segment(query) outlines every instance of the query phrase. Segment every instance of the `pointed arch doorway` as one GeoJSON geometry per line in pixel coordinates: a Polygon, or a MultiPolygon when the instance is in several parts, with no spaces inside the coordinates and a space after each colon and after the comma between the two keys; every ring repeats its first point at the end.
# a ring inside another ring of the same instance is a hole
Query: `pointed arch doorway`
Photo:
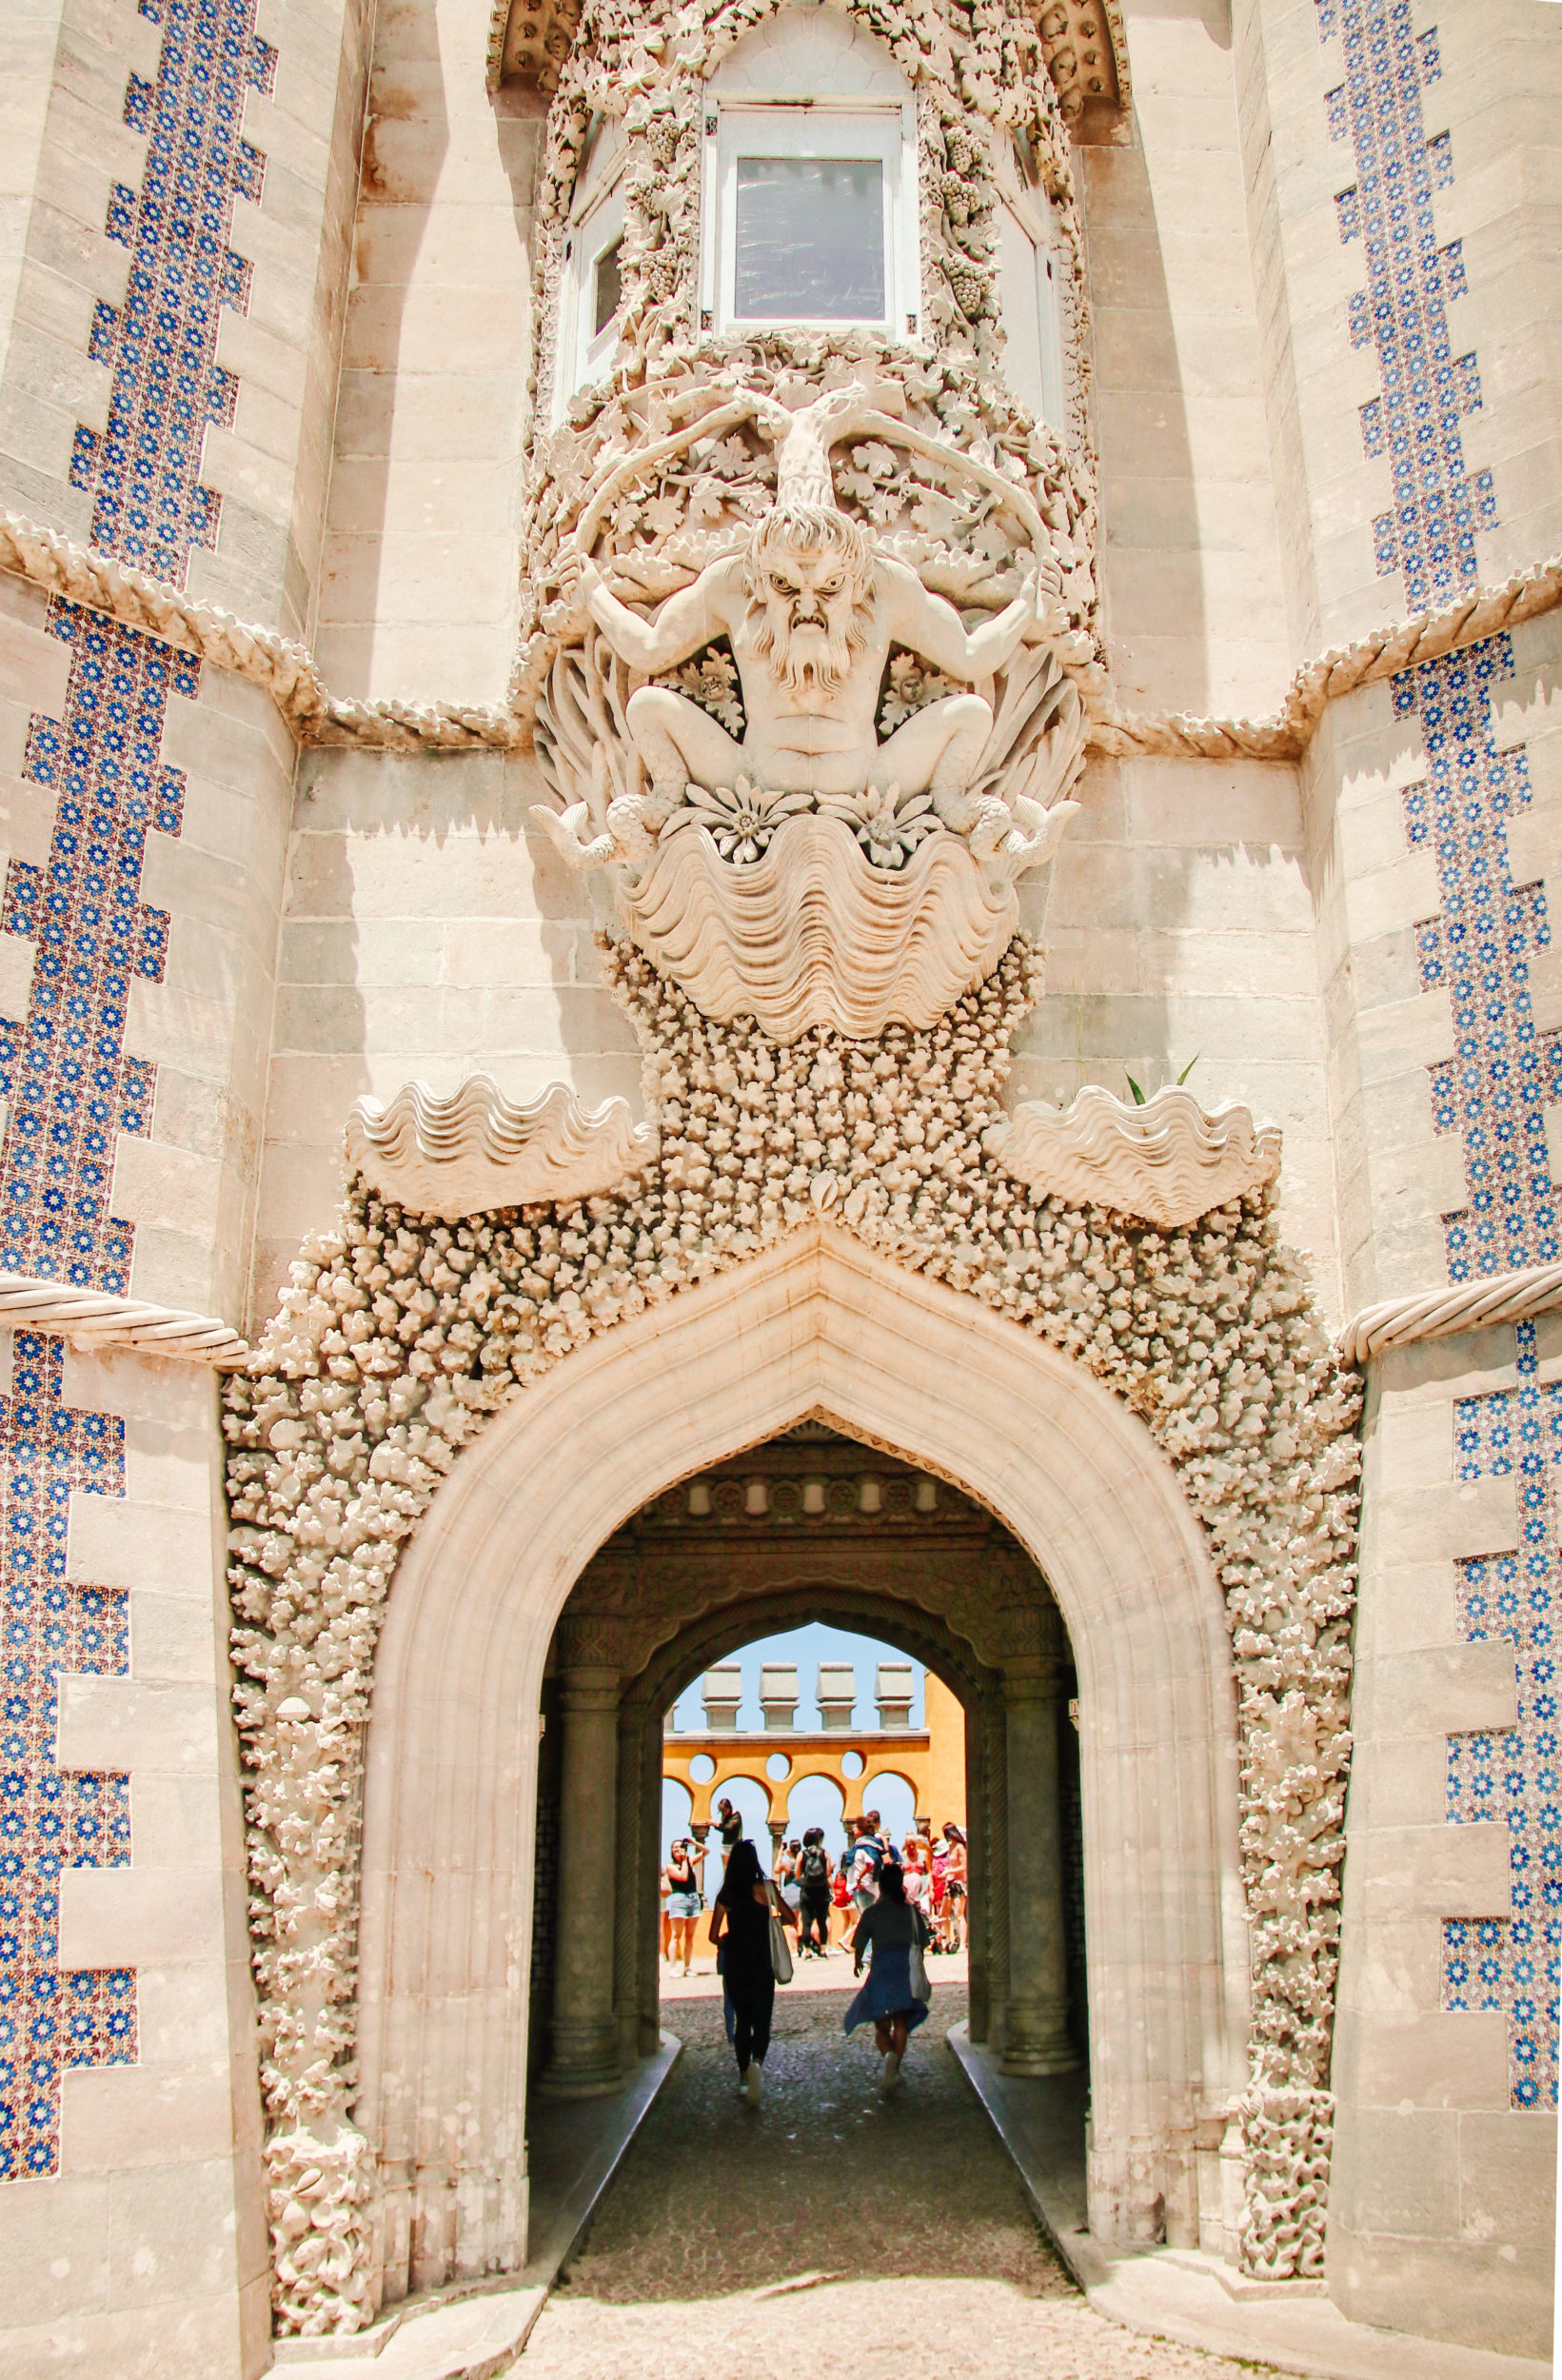
{"type": "MultiPolygon", "coordinates": [[[[1054,1603],[1077,1671],[1092,2112],[1091,2228],[1102,2239],[1198,2237],[1199,2165],[1212,2156],[1244,2075],[1247,2019],[1246,1929],[1238,1866],[1235,1697],[1224,1613],[1200,1534],[1149,1433],[1118,1401],[1040,1341],[819,1221],[759,1261],[605,1334],[505,1411],[443,1485],[396,1579],[378,1665],[366,1791],[359,2117],[379,2156],[383,2213],[379,2258],[387,2295],[524,2263],[532,1894],[541,1699],[556,1627],[591,1559],[633,1515],[684,1481],[819,1416],[843,1437],[944,1481],[1004,1524],[1054,1603]]],[[[623,1682],[606,1636],[573,1645],[579,1696],[616,1752],[623,1682]]]]}
{"type": "MultiPolygon", "coordinates": [[[[548,1737],[540,1835],[561,1847],[554,1892],[537,1894],[546,1939],[533,1957],[532,2064],[545,2092],[581,2097],[610,2087],[660,2040],[656,1920],[664,1712],[694,1676],[744,1642],[819,1621],[886,1640],[940,1676],[965,1714],[965,1795],[974,1868],[970,1937],[973,2038],[999,2046],[1010,2073],[1058,2074],[1079,2065],[1085,2035],[1084,1976],[1068,1974],[1069,1915],[1083,1878],[1077,1826],[1064,1823],[1078,1802],[1076,1740],[1066,1714],[1078,1691],[1065,1628],[1043,1577],[1005,1528],[959,1490],[813,1419],[666,1492],[618,1530],[581,1574],[556,1628],[543,1702],[548,1737]],[[599,1887],[609,1867],[616,1880],[610,1910],[599,1887]]],[[[786,1743],[777,1735],[756,1739],[755,1765],[786,1743]]]]}

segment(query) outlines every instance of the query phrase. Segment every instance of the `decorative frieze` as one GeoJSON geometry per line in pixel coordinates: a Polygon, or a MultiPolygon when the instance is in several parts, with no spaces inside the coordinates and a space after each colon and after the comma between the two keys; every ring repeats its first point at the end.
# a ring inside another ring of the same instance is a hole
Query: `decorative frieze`
{"type": "MultiPolygon", "coordinates": [[[[257,624],[244,624],[146,572],[129,567],[17,514],[0,509],[0,567],[89,610],[151,632],[268,692],[300,742],[397,751],[515,750],[528,747],[532,729],[508,704],[487,705],[345,698],[330,693],[306,648],[257,624]]],[[[1083,678],[1087,753],[1096,757],[1296,760],[1305,753],[1332,701],[1545,615],[1562,603],[1562,556],[1528,565],[1496,586],[1482,587],[1411,615],[1300,665],[1279,708],[1258,719],[1122,712],[1088,672],[1083,678]]]]}

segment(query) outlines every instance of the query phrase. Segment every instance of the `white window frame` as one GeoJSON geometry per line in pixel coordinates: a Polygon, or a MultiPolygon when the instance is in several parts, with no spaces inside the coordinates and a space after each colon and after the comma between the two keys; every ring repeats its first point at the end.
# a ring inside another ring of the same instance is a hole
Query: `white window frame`
{"type": "Polygon", "coordinates": [[[868,327],[900,343],[918,338],[921,319],[918,231],[918,169],[915,102],[855,97],[838,102],[722,98],[707,97],[704,120],[700,329],[741,334],[785,327],[836,330],[868,327]],[[881,165],[884,204],[885,313],[877,317],[741,317],[736,310],[736,238],[739,157],[871,158],[881,165]]]}
{"type": "Polygon", "coordinates": [[[1053,242],[1048,204],[1030,187],[1021,185],[1017,176],[1000,169],[998,176],[999,203],[1006,207],[1032,246],[1037,278],[1036,296],[1043,419],[1059,440],[1066,442],[1067,383],[1061,297],[1058,277],[1061,265],[1053,242]]]}
{"type": "Polygon", "coordinates": [[[610,363],[618,342],[618,314],[598,333],[591,328],[597,266],[602,258],[623,235],[625,210],[622,169],[606,188],[590,199],[566,231],[566,250],[560,277],[561,305],[557,337],[553,419],[557,425],[575,392],[602,375],[610,363]]]}

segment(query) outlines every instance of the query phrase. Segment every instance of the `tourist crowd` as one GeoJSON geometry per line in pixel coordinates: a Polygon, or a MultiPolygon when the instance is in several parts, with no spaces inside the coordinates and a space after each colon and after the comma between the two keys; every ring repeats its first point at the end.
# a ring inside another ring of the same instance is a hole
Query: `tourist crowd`
{"type": "MultiPolygon", "coordinates": [[[[929,1932],[931,1954],[957,1953],[965,1944],[969,1883],[968,1854],[964,1830],[950,1820],[936,1834],[924,1820],[897,1846],[876,1810],[848,1822],[848,1846],[839,1860],[826,1849],[823,1830],[816,1826],[776,1844],[771,1878],[797,1925],[799,1956],[817,1958],[847,1954],[862,1914],[880,1898],[885,1867],[896,1869],[906,1904],[920,1914],[929,1932]]],[[[705,1907],[704,1872],[713,1849],[692,1837],[676,1838],[662,1874],[663,1956],[686,1974],[691,1972],[697,1928],[705,1907]]],[[[723,1797],[711,1831],[719,1837],[722,1869],[742,1836],[742,1818],[723,1797]]]]}
{"type": "MultiPolygon", "coordinates": [[[[766,1880],[755,1844],[742,1836],[742,1818],[723,1797],[716,1818],[723,1874],[712,1899],[709,1934],[722,1978],[727,2035],[735,2053],[741,2091],[755,2108],[761,2104],[764,2060],[769,2047],[776,1983],[792,1977],[794,1957],[785,1934],[796,1934],[798,1956],[818,1959],[850,1952],[860,1986],[841,2018],[846,2033],[870,2023],[881,2060],[880,2089],[885,2094],[897,2087],[910,2034],[926,2020],[931,1993],[923,1954],[957,1952],[965,1942],[969,1871],[964,1831],[951,1820],[938,1836],[919,1826],[898,1848],[885,1834],[877,1810],[850,1822],[847,1853],[835,1860],[818,1826],[777,1843],[771,1876],[766,1880]]],[[[690,1836],[674,1840],[662,1874],[662,1954],[690,1973],[695,1933],[705,1905],[702,1886],[707,1848],[690,1836]]]]}

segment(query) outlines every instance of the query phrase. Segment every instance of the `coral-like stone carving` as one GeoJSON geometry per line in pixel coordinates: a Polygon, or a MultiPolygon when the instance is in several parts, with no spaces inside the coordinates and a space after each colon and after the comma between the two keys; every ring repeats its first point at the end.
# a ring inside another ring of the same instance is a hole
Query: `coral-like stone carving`
{"type": "Polygon", "coordinates": [[[1088,1202],[1171,1231],[1179,1229],[1275,1177],[1280,1162],[1281,1136],[1275,1125],[1255,1125],[1249,1109],[1232,1101],[1208,1112],[1188,1090],[1168,1085],[1140,1105],[1129,1105],[1098,1085],[1083,1088],[1066,1110],[1028,1101],[987,1131],[982,1141],[987,1153],[1038,1195],[1088,1202]]]}
{"type": "Polygon", "coordinates": [[[627,1103],[619,1098],[586,1108],[568,1086],[555,1082],[527,1102],[512,1103],[489,1076],[478,1072],[448,1096],[437,1097],[419,1080],[405,1085],[386,1105],[363,1098],[353,1106],[346,1131],[350,1165],[374,1191],[414,1212],[448,1220],[498,1208],[586,1198],[618,1187],[643,1170],[655,1153],[655,1135],[634,1124],[627,1103]]]}
{"type": "Polygon", "coordinates": [[[1253,1978],[1252,2083],[1241,2109],[1246,2177],[1242,2263],[1275,2277],[1321,2271],[1332,2103],[1329,2087],[1349,1710],[1359,1389],[1329,1349],[1297,1261],[1279,1245],[1267,1179],[1185,1234],[1132,1225],[1099,1205],[1034,1198],[982,1145],[1000,1117],[1010,1041],[1038,987],[1036,955],[1018,938],[994,974],[927,1029],[863,1041],[821,1025],[782,1047],[750,1020],[711,1022],[627,941],[609,949],[608,965],[643,1042],[658,1159],[640,1185],[587,1204],[437,1223],[357,1188],[338,1230],[306,1244],[248,1374],[230,1376],[227,1418],[238,1714],[245,1752],[279,2330],[352,2330],[364,2320],[368,2253],[362,2139],[350,2123],[361,1765],[377,1638],[395,1566],[444,1474],[499,1408],[614,1323],[770,1247],[822,1208],[883,1255],[976,1298],[1085,1367],[1137,1412],[1176,1471],[1225,1595],[1238,1693],[1241,1839],[1253,1978]]]}

